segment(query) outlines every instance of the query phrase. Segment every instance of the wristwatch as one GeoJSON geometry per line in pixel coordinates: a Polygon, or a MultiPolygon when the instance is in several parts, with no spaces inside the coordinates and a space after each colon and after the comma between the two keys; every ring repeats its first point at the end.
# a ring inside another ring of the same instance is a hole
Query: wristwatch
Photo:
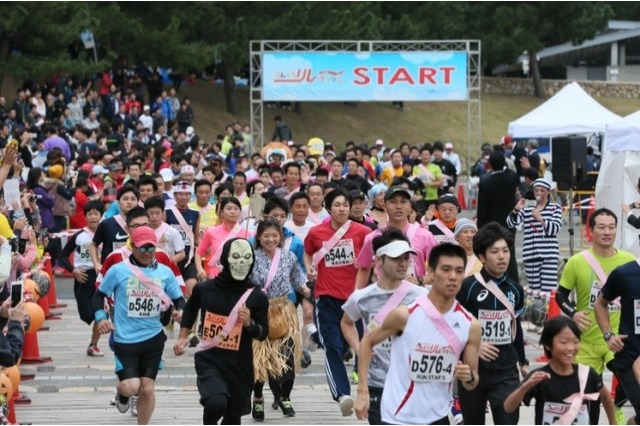
{"type": "Polygon", "coordinates": [[[608,331],[609,332],[605,332],[603,335],[604,340],[607,341],[612,337],[615,336],[615,333],[608,331]]]}
{"type": "Polygon", "coordinates": [[[464,383],[468,384],[473,384],[475,381],[475,375],[473,371],[470,371],[470,379],[464,383]]]}

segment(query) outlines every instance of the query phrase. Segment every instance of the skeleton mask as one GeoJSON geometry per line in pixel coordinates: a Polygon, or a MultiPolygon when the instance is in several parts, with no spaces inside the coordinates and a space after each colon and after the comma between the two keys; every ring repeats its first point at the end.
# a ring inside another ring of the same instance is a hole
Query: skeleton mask
{"type": "Polygon", "coordinates": [[[243,239],[237,239],[232,242],[229,251],[228,257],[229,271],[233,279],[238,281],[242,281],[247,279],[254,261],[253,252],[251,247],[248,241],[243,239]]]}

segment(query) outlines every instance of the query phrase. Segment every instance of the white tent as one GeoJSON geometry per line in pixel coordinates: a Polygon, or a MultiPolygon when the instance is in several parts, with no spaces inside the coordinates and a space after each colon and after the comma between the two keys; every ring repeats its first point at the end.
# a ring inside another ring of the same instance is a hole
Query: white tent
{"type": "MultiPolygon", "coordinates": [[[[640,197],[636,189],[640,172],[640,110],[617,121],[613,122],[606,127],[604,142],[605,148],[596,187],[596,208],[606,207],[615,212],[618,217],[618,232],[615,246],[640,256],[640,248],[638,236],[638,231],[627,223],[627,216],[622,209],[622,203],[627,204],[638,201],[640,197]]],[[[640,215],[640,211],[634,210],[635,215],[640,215]]]]}
{"type": "Polygon", "coordinates": [[[540,106],[516,120],[509,123],[508,134],[517,138],[551,137],[574,134],[592,134],[604,131],[607,124],[621,118],[602,106],[581,88],[577,82],[571,82],[540,106]]]}

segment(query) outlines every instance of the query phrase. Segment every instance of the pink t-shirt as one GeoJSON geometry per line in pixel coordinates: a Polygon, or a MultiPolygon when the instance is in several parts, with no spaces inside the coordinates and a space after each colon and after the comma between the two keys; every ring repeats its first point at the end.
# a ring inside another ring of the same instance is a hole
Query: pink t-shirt
{"type": "MultiPolygon", "coordinates": [[[[212,256],[227,240],[231,238],[230,234],[233,228],[229,229],[223,222],[222,224],[212,227],[206,230],[202,237],[196,252],[199,256],[204,257],[211,252],[212,256]]],[[[219,274],[220,270],[217,266],[212,266],[206,261],[204,265],[205,270],[210,278],[214,278],[219,274]]],[[[233,238],[239,237],[247,239],[253,235],[252,231],[247,232],[246,228],[243,227],[233,238]]]]}
{"type": "MultiPolygon", "coordinates": [[[[411,255],[413,263],[414,276],[423,278],[426,274],[426,268],[425,266],[432,248],[438,245],[438,241],[435,238],[432,233],[421,227],[419,227],[410,241],[412,249],[418,253],[418,256],[411,255]]],[[[356,268],[369,268],[373,266],[375,255],[372,244],[373,239],[381,234],[383,230],[380,228],[366,236],[364,244],[355,264],[356,268]]],[[[405,236],[412,224],[407,224],[403,230],[405,236]]],[[[408,275],[411,271],[411,266],[409,267],[408,275]]]]}

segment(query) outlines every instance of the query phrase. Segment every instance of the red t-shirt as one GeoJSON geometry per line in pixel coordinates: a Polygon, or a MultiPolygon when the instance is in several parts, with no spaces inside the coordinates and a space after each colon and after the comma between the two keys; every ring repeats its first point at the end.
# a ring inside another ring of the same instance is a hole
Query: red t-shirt
{"type": "Polygon", "coordinates": [[[87,203],[89,199],[82,191],[76,190],[74,198],[75,198],[76,208],[74,214],[70,218],[70,229],[80,229],[88,225],[86,219],[84,212],[84,208],[87,203]]]}
{"type": "MultiPolygon", "coordinates": [[[[347,232],[316,266],[318,276],[315,286],[315,297],[328,296],[341,300],[346,300],[354,290],[357,271],[354,264],[363,246],[366,235],[370,233],[371,229],[358,223],[352,222],[347,232]]],[[[323,247],[324,243],[329,241],[336,232],[329,221],[311,228],[304,242],[305,252],[311,256],[323,247]]]]}

